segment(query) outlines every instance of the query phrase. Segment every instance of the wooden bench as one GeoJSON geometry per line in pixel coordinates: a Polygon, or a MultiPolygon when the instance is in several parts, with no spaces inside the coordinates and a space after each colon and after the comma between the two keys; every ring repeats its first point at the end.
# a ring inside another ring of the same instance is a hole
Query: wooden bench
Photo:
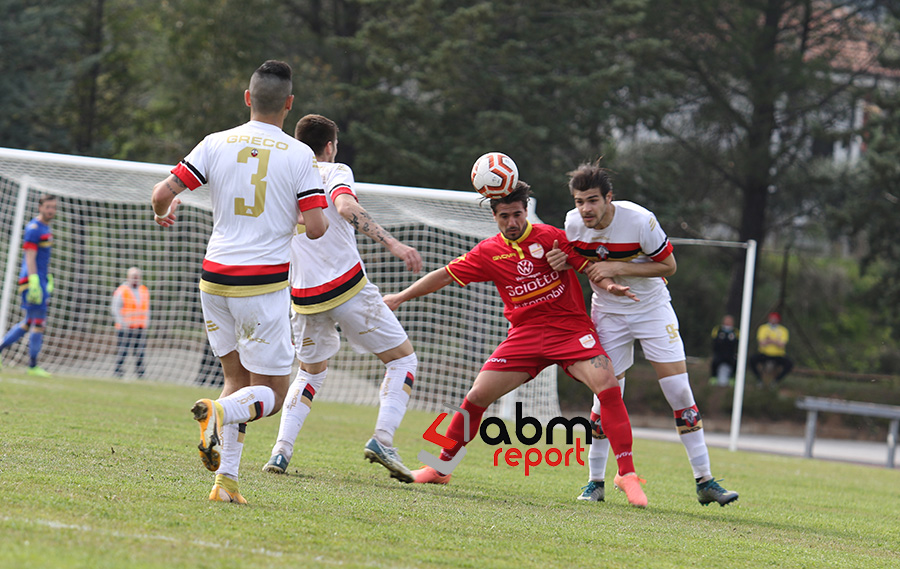
{"type": "Polygon", "coordinates": [[[888,450],[887,455],[887,467],[894,468],[896,449],[900,424],[900,406],[842,400],[808,396],[797,400],[796,406],[807,411],[807,420],[805,430],[805,446],[804,457],[812,457],[812,451],[815,435],[818,412],[830,412],[884,418],[890,421],[887,439],[888,450]]]}

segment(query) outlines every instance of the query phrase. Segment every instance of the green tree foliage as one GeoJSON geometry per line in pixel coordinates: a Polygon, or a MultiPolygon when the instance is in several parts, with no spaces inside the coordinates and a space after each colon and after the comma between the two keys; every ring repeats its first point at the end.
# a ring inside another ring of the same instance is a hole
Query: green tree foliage
{"type": "Polygon", "coordinates": [[[132,0],[44,0],[38,1],[0,0],[0,142],[5,146],[94,156],[131,157],[129,153],[149,119],[144,111],[153,95],[152,55],[159,44],[157,13],[150,4],[132,0]]]}
{"type": "Polygon", "coordinates": [[[870,300],[880,308],[878,312],[883,322],[892,326],[895,338],[900,339],[900,313],[897,309],[900,304],[900,243],[897,238],[900,215],[900,96],[895,92],[878,99],[879,105],[871,107],[870,138],[865,160],[865,175],[862,195],[854,200],[850,211],[853,234],[864,236],[868,246],[861,268],[879,277],[879,287],[870,300]]]}
{"type": "MultiPolygon", "coordinates": [[[[631,124],[659,134],[684,148],[700,166],[657,191],[689,191],[707,184],[702,178],[711,177],[721,193],[740,206],[723,209],[739,240],[755,239],[762,245],[772,224],[771,197],[781,189],[782,178],[811,154],[810,142],[823,132],[839,131],[860,92],[873,92],[875,86],[863,87],[860,78],[870,75],[878,61],[875,57],[847,60],[843,55],[850,39],[864,47],[863,53],[879,54],[898,37],[876,33],[872,22],[895,3],[875,0],[846,3],[812,2],[805,0],[756,0],[740,2],[716,0],[648,1],[639,34],[663,42],[663,49],[649,51],[636,64],[643,72],[629,87],[621,101],[631,112],[631,124]]],[[[737,258],[727,308],[734,313],[739,306],[743,264],[737,258]]],[[[671,171],[674,167],[665,160],[659,168],[671,171]]],[[[781,213],[796,216],[794,210],[781,213]]]]}
{"type": "MultiPolygon", "coordinates": [[[[339,159],[351,165],[360,181],[469,190],[469,169],[477,156],[493,149],[511,154],[536,193],[539,216],[557,226],[572,206],[564,174],[583,161],[598,160],[613,169],[616,195],[650,207],[671,236],[756,239],[770,256],[820,254],[839,237],[870,242],[861,286],[834,301],[857,302],[874,289],[882,324],[900,330],[893,308],[900,302],[899,254],[895,242],[900,106],[895,97],[873,98],[899,68],[896,1],[754,0],[564,0],[498,1],[426,0],[259,0],[250,4],[233,0],[0,0],[0,146],[168,163],[177,162],[207,133],[243,123],[248,116],[242,97],[252,70],[267,58],[287,60],[294,68],[295,102],[284,128],[290,132],[300,116],[316,111],[336,119],[342,130],[339,159]],[[853,137],[847,118],[864,98],[882,109],[867,125],[868,145],[863,171],[812,159],[820,149],[853,137]],[[849,38],[855,51],[875,57],[849,62],[840,56],[849,38]],[[878,277],[879,289],[867,288],[878,277]]],[[[691,251],[678,248],[679,271],[670,284],[685,330],[692,326],[689,350],[701,350],[725,306],[736,313],[744,263],[741,250],[691,251]],[[729,280],[719,272],[736,266],[729,280]]],[[[803,286],[779,290],[777,277],[760,279],[757,312],[803,291],[803,286]]],[[[852,313],[833,334],[865,329],[870,323],[852,313]]],[[[797,306],[806,318],[828,318],[820,313],[797,306]]]]}
{"type": "Polygon", "coordinates": [[[72,71],[58,61],[58,55],[74,48],[77,40],[68,28],[65,0],[44,0],[29,2],[18,0],[0,0],[0,144],[10,147],[58,151],[70,148],[70,140],[65,130],[60,128],[58,111],[65,106],[72,75],[72,71]]]}
{"type": "Polygon", "coordinates": [[[626,57],[628,50],[614,44],[612,29],[634,15],[633,2],[617,1],[598,7],[583,1],[539,1],[510,3],[418,0],[414,2],[385,1],[366,6],[378,12],[365,20],[356,36],[346,42],[351,58],[361,66],[354,85],[345,84],[346,132],[357,150],[354,168],[364,179],[392,184],[467,189],[470,166],[480,154],[494,149],[508,153],[518,162],[522,178],[531,183],[540,202],[539,214],[558,223],[572,202],[565,191],[565,172],[582,160],[597,158],[610,134],[612,93],[626,82],[629,72],[626,57]]]}

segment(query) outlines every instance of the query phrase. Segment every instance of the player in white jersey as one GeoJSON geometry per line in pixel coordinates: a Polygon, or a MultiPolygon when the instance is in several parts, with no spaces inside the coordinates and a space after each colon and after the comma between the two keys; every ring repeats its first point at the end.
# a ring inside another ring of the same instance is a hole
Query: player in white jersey
{"type": "MultiPolygon", "coordinates": [[[[713,478],[700,414],[695,403],[687,372],[683,343],[679,333],[679,323],[671,304],[665,278],[675,273],[676,265],[672,246],[653,213],[629,201],[613,201],[612,185],[607,171],[597,165],[584,164],[570,174],[569,187],[577,207],[567,214],[565,225],[566,235],[576,252],[595,262],[585,270],[591,281],[593,292],[590,312],[601,342],[610,358],[621,388],[624,392],[625,373],[634,362],[634,340],[640,340],[644,354],[656,371],[663,393],[673,410],[677,431],[686,449],[696,482],[698,499],[703,506],[715,501],[723,506],[738,499],[738,494],[724,489],[713,478]],[[616,296],[593,284],[609,276],[618,284],[628,286],[639,302],[628,297],[616,296]]],[[[588,483],[579,499],[598,501],[604,500],[604,481],[609,445],[599,426],[600,404],[595,397],[591,417],[596,440],[590,446],[589,461],[590,471],[588,483]]],[[[555,248],[547,257],[557,264],[563,265],[563,253],[555,248]]]]}
{"type": "Polygon", "coordinates": [[[238,127],[206,136],[172,171],[171,175],[154,187],[152,198],[155,222],[166,228],[175,223],[180,192],[208,184],[213,210],[213,228],[202,267],[200,283],[202,309],[212,350],[220,359],[224,374],[224,387],[219,400],[199,399],[191,410],[201,430],[200,454],[206,468],[217,473],[209,500],[247,503],[238,490],[237,480],[246,423],[279,411],[288,386],[293,360],[288,312],[290,244],[301,211],[305,219],[309,238],[321,237],[329,226],[322,209],[328,207],[314,155],[308,147],[282,131],[283,122],[293,103],[290,65],[272,60],[263,63],[253,74],[243,99],[250,108],[250,121],[238,127]]]}
{"type": "Polygon", "coordinates": [[[292,457],[295,441],[310,410],[313,398],[324,383],[328,362],[339,350],[340,339],[334,324],[338,325],[355,351],[373,353],[385,364],[386,370],[380,392],[380,408],[373,435],[364,448],[364,456],[388,469],[393,477],[408,483],[414,479],[393,446],[393,436],[405,413],[416,373],[417,359],[407,335],[394,314],[384,303],[378,288],[367,279],[364,265],[357,249],[356,230],[382,244],[405,263],[410,271],[419,272],[423,264],[415,248],[404,245],[376,223],[359,203],[353,190],[354,180],[351,168],[336,162],[338,126],[322,115],[307,115],[297,123],[295,137],[309,145],[315,152],[323,179],[328,207],[325,211],[330,230],[320,239],[312,241],[302,231],[291,240],[291,278],[292,324],[296,351],[301,367],[289,390],[282,412],[280,430],[270,459],[262,470],[275,473],[284,473],[292,457]]]}

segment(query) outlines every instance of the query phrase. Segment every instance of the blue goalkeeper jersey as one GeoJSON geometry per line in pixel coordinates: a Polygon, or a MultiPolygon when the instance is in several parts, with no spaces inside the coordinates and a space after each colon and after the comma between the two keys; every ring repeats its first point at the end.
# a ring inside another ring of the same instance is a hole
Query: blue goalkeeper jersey
{"type": "MultiPolygon", "coordinates": [[[[48,271],[53,239],[53,234],[51,228],[46,224],[41,221],[39,217],[35,217],[26,225],[24,233],[22,246],[24,250],[37,250],[36,260],[37,272],[39,276],[42,288],[46,289],[48,271]]],[[[23,257],[19,278],[19,284],[27,283],[28,275],[28,270],[25,258],[23,257]]]]}

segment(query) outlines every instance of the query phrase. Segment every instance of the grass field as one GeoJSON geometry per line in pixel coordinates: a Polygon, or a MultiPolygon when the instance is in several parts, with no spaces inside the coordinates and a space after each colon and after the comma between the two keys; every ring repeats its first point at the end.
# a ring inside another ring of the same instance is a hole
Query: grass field
{"type": "MultiPolygon", "coordinates": [[[[249,425],[240,485],[249,507],[207,502],[213,476],[202,467],[196,449],[196,427],[188,410],[195,399],[217,395],[212,390],[148,382],[120,382],[57,377],[41,381],[4,369],[0,381],[0,568],[360,567],[460,567],[483,568],[565,567],[681,568],[900,568],[900,470],[711,449],[714,471],[742,496],[735,505],[701,507],[696,501],[690,472],[681,444],[636,440],[635,451],[639,473],[646,478],[650,507],[644,511],[629,507],[622,494],[611,490],[605,503],[585,503],[574,500],[586,478],[586,466],[537,467],[525,478],[521,467],[493,466],[493,448],[476,440],[448,486],[402,485],[388,478],[385,470],[362,460],[362,447],[370,435],[377,409],[316,402],[304,429],[288,476],[261,473],[278,428],[277,416],[249,425]]],[[[417,451],[437,449],[420,437],[434,416],[410,411],[395,439],[408,465],[417,465],[417,451]]]]}

